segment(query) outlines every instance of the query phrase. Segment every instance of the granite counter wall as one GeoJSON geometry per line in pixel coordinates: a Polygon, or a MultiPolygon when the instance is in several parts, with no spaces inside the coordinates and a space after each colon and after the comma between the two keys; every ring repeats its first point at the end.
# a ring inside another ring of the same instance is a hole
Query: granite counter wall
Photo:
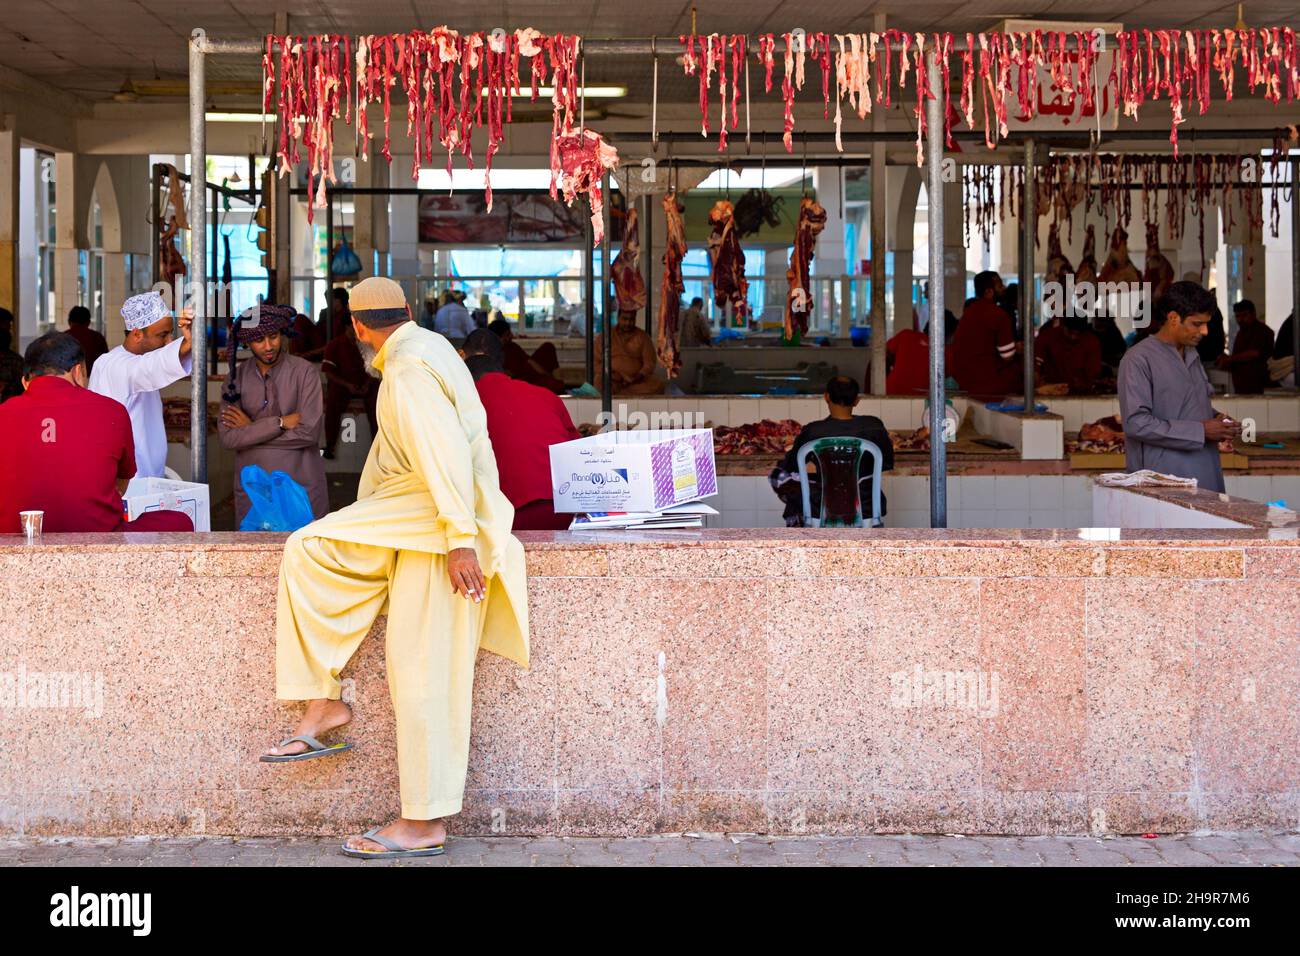
{"type": "MultiPolygon", "coordinates": [[[[469,790],[457,832],[616,834],[667,831],[1068,833],[1181,831],[1200,828],[1293,830],[1300,824],[1300,548],[1294,529],[1233,531],[721,531],[607,535],[527,534],[533,657],[529,672],[488,654],[479,659],[469,790]]],[[[255,756],[293,724],[295,708],[273,701],[274,590],[281,536],[216,535],[49,536],[34,549],[0,537],[0,834],[343,834],[388,819],[397,808],[391,710],[383,667],[382,621],[348,670],[356,714],[352,754],[297,766],[261,765],[255,756]],[[38,684],[61,674],[90,674],[90,694],[76,707],[36,707],[38,684]]]]}

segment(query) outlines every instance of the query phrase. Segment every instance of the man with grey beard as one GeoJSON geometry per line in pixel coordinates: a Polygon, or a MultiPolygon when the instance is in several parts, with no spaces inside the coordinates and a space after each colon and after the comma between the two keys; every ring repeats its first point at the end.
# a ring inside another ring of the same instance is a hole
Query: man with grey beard
{"type": "Polygon", "coordinates": [[[360,480],[357,501],[298,530],[286,542],[278,587],[276,656],[277,698],[308,702],[295,731],[261,756],[266,763],[284,763],[327,758],[351,749],[348,743],[323,744],[319,738],[349,725],[353,710],[341,700],[340,674],[386,608],[385,677],[394,703],[401,805],[397,818],[349,838],[342,852],[365,860],[440,855],[447,835],[446,819],[461,811],[468,762],[474,662],[480,647],[528,666],[527,599],[523,548],[510,532],[515,511],[500,487],[485,411],[468,368],[445,338],[414,323],[400,286],[385,277],[369,277],[352,289],[351,321],[365,366],[383,373],[378,398],[379,427],[360,480]]]}

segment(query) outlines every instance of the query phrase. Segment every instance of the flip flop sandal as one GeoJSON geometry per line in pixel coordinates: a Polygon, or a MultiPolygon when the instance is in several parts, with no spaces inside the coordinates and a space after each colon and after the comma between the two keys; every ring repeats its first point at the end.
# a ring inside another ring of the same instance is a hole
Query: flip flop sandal
{"type": "Polygon", "coordinates": [[[300,735],[287,738],[281,741],[277,746],[284,747],[293,742],[303,742],[309,749],[300,754],[284,755],[276,755],[262,754],[259,759],[263,762],[298,762],[341,753],[352,748],[352,744],[347,742],[331,745],[324,745],[315,737],[308,735],[300,735]]]}
{"type": "Polygon", "coordinates": [[[341,848],[344,855],[355,858],[370,859],[391,859],[438,856],[446,852],[442,844],[430,847],[413,849],[403,848],[394,841],[377,833],[381,827],[376,826],[365,832],[362,836],[387,848],[382,851],[355,849],[343,844],[341,848]]]}

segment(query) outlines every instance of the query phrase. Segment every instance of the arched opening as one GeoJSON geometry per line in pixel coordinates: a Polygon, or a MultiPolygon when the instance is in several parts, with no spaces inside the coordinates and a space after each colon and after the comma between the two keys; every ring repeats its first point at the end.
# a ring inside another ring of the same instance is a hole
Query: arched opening
{"type": "Polygon", "coordinates": [[[79,273],[79,300],[90,309],[93,326],[103,333],[105,328],[107,280],[106,272],[107,254],[120,252],[122,230],[117,194],[107,164],[101,163],[96,176],[88,208],[86,231],[88,248],[82,252],[79,273]]]}

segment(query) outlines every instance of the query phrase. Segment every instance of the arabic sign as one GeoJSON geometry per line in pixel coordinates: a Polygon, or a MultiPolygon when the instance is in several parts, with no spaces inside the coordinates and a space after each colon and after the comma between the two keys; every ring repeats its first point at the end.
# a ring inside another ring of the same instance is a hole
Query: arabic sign
{"type": "MultiPolygon", "coordinates": [[[[1107,84],[1114,60],[1113,51],[1105,51],[1096,57],[1090,80],[1094,85],[1093,104],[1086,106],[1083,83],[1067,93],[1052,78],[1050,67],[1043,65],[1039,67],[1034,117],[1028,118],[1020,110],[1014,100],[1009,104],[1008,126],[1013,129],[1026,130],[1079,130],[1085,133],[1089,128],[1096,129],[1099,119],[1103,129],[1116,129],[1121,110],[1115,100],[1114,92],[1107,84]]],[[[1077,74],[1077,53],[1070,51],[1068,58],[1077,74]]]]}
{"type": "Polygon", "coordinates": [[[419,241],[463,245],[493,244],[558,243],[581,244],[585,229],[585,216],[580,203],[571,208],[544,195],[528,194],[512,194],[497,190],[491,214],[486,211],[486,201],[482,192],[462,192],[421,196],[419,204],[419,241]]]}

